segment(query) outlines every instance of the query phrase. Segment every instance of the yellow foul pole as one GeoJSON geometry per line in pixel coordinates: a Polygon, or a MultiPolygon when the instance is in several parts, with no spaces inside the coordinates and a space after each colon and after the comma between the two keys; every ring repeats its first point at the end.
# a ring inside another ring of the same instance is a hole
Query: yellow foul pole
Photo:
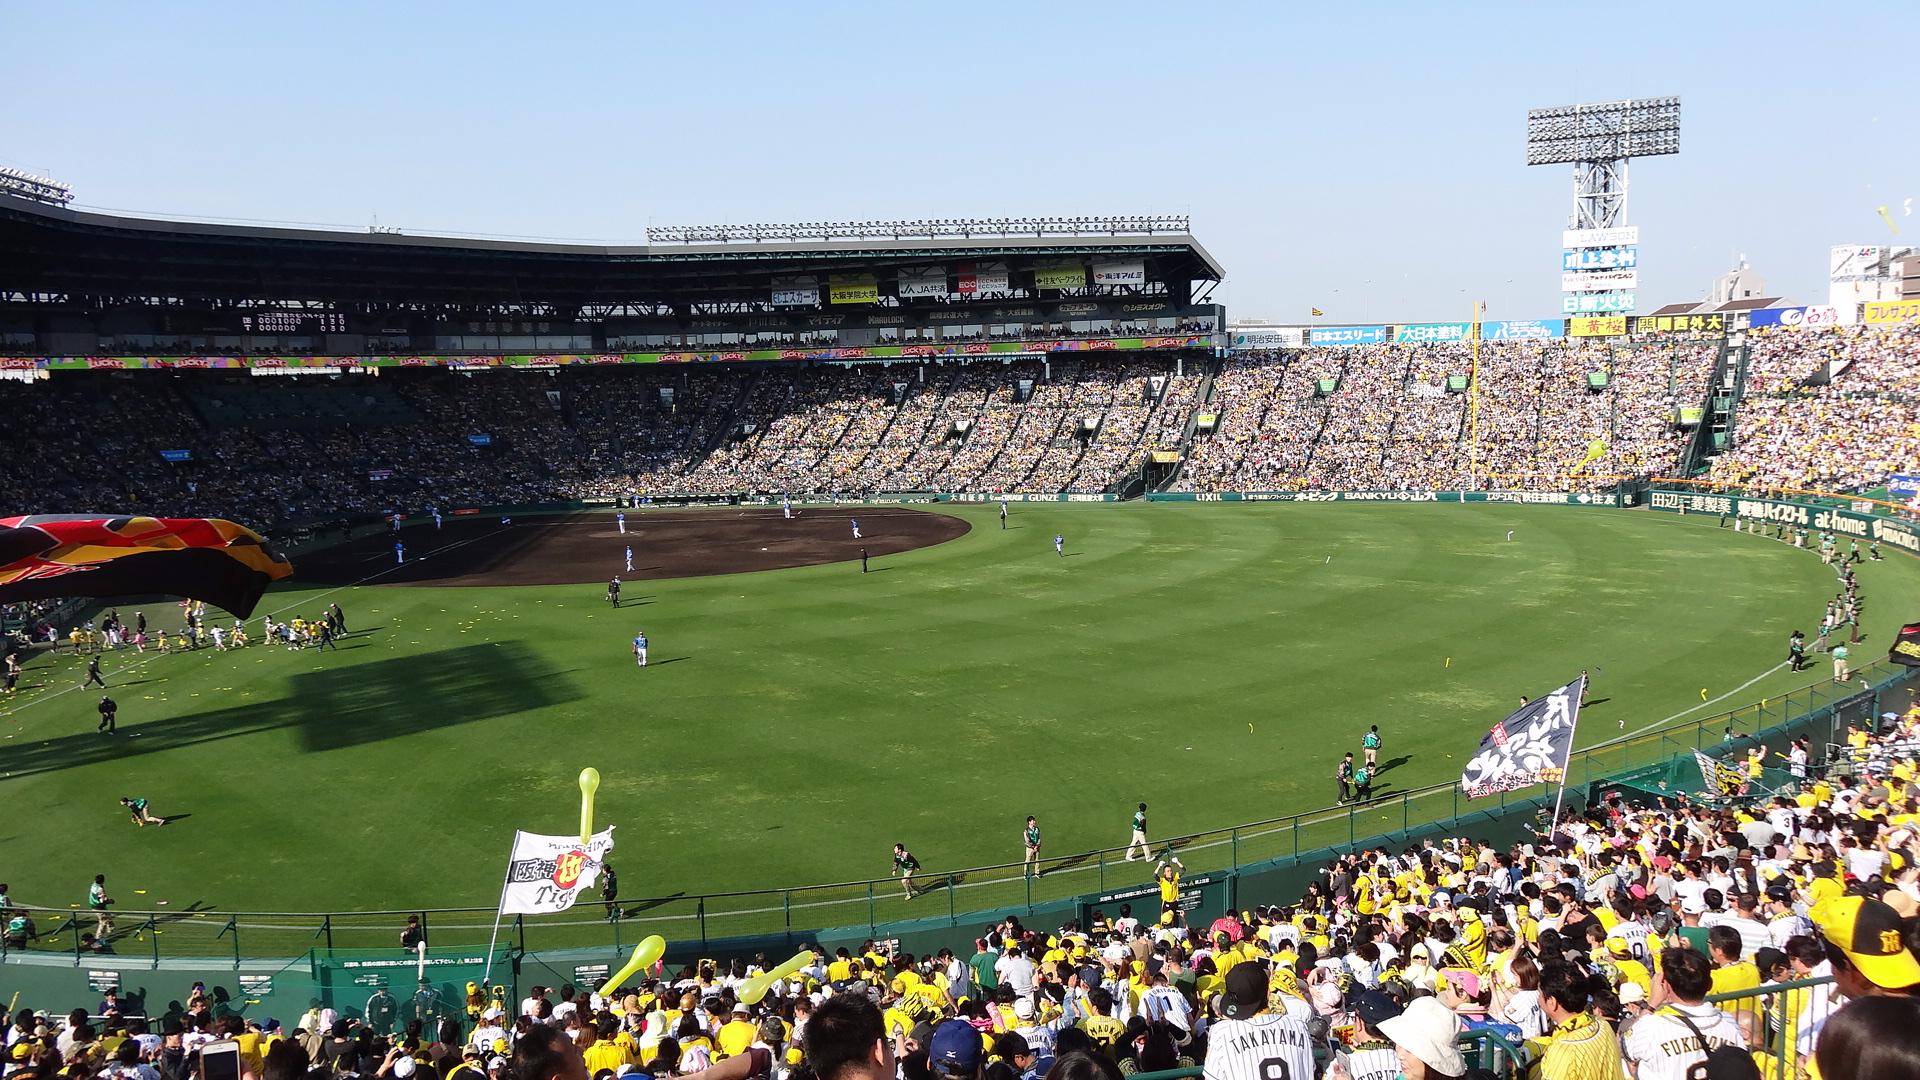
{"type": "Polygon", "coordinates": [[[1481,302],[1476,301],[1473,308],[1471,331],[1471,356],[1469,376],[1470,409],[1469,413],[1470,447],[1469,486],[1474,486],[1478,473],[1478,444],[1477,421],[1480,381],[1478,375],[1478,363],[1480,348],[1483,307],[1481,302]]]}

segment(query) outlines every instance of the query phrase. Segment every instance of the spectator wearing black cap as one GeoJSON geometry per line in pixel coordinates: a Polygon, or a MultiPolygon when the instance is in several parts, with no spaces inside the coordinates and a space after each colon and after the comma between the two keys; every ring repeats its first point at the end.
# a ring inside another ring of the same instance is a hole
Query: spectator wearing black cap
{"type": "Polygon", "coordinates": [[[1402,1014],[1402,1006],[1389,996],[1378,991],[1368,991],[1358,995],[1353,1003],[1357,1029],[1351,1049],[1338,1050],[1334,1058],[1352,1080],[1393,1080],[1400,1069],[1400,1062],[1393,1043],[1380,1032],[1380,1023],[1402,1014]]]}
{"type": "Polygon", "coordinates": [[[1263,1080],[1282,1073],[1272,1064],[1278,1062],[1288,1076],[1309,1077],[1316,1075],[1313,1040],[1308,1024],[1286,1012],[1267,1012],[1269,976],[1262,962],[1251,959],[1235,965],[1226,975],[1218,1006],[1219,1019],[1209,1030],[1207,1055],[1204,1068],[1206,1080],[1263,1080]]]}
{"type": "Polygon", "coordinates": [[[1784,950],[1788,941],[1794,937],[1812,933],[1811,924],[1806,918],[1793,910],[1792,903],[1794,893],[1791,885],[1783,880],[1769,884],[1766,891],[1767,902],[1769,943],[1775,950],[1784,950]]]}

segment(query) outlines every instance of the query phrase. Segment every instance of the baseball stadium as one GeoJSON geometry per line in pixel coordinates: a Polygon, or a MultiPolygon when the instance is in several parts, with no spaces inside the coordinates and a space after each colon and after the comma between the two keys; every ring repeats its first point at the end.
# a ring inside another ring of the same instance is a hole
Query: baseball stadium
{"type": "MultiPolygon", "coordinates": [[[[1004,1080],[1020,1080],[1019,1048],[1087,1029],[1134,1075],[1216,1077],[1208,1027],[1245,1023],[1243,963],[1276,1016],[1317,1016],[1315,1070],[1383,1046],[1509,1076],[1551,1053],[1569,997],[1526,1017],[1514,997],[1592,977],[1632,1061],[1633,957],[1608,965],[1616,925],[1653,933],[1653,996],[1689,1009],[1693,964],[1713,968],[1712,1010],[1762,1062],[1813,1061],[1800,1011],[1872,996],[1859,980],[1920,962],[1920,814],[1914,777],[1920,702],[1920,252],[1892,245],[1854,252],[1886,289],[1846,306],[1753,296],[1642,307],[1618,289],[1639,236],[1603,187],[1581,193],[1564,245],[1572,306],[1549,318],[1362,324],[1245,322],[1215,296],[1228,274],[1184,214],[653,227],[633,246],[184,220],[80,208],[60,183],[7,170],[0,188],[0,412],[13,436],[0,485],[0,737],[0,990],[58,1015],[113,990],[150,1028],[304,1042],[321,1010],[450,1080],[474,1031],[492,1031],[521,998],[565,1004],[585,1050],[631,1041],[629,1070],[747,1080],[717,1046],[735,1008],[773,1038],[778,1075],[805,1068],[804,1017],[870,995],[911,1061],[964,1019],[1004,1080]],[[1819,902],[1903,920],[1884,956],[1839,940],[1819,902]],[[1599,927],[1592,973],[1551,954],[1585,921],[1599,927]],[[391,990],[426,1033],[414,1048],[368,1001],[391,990]],[[1544,931],[1535,875],[1584,888],[1544,931]],[[1724,991],[1720,971],[1772,952],[1780,967],[1724,991]],[[1433,999],[1451,1009],[1437,1042],[1412,1031],[1433,999]],[[1719,925],[1770,942],[1727,959],[1719,925]],[[682,989],[713,1030],[674,1028],[682,989]]],[[[1528,163],[1592,162],[1595,149],[1567,150],[1544,109],[1528,163]]],[[[547,1080],[484,1038],[473,1072],[547,1080]]],[[[86,1025],[134,1039],[116,1005],[86,1025]]],[[[1616,144],[1619,161],[1672,148],[1616,144]]]]}

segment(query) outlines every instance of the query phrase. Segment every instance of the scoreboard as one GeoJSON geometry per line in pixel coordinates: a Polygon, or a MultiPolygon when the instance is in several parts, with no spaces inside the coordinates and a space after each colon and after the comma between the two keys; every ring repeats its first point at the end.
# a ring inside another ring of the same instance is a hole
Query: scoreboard
{"type": "Polygon", "coordinates": [[[315,311],[265,311],[240,315],[242,332],[265,334],[305,334],[344,333],[347,329],[347,317],[343,313],[315,311]]]}

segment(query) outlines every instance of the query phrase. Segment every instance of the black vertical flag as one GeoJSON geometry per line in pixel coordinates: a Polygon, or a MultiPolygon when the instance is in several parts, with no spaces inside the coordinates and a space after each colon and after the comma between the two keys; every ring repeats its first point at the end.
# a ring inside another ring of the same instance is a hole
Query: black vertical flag
{"type": "Polygon", "coordinates": [[[1586,679],[1584,675],[1543,697],[1524,704],[1490,730],[1467,765],[1460,781],[1469,798],[1488,796],[1541,783],[1556,784],[1562,782],[1573,744],[1574,732],[1586,679]]]}
{"type": "Polygon", "coordinates": [[[1920,620],[1904,624],[1894,641],[1889,654],[1889,661],[1911,667],[1920,667],[1920,620]]]}

